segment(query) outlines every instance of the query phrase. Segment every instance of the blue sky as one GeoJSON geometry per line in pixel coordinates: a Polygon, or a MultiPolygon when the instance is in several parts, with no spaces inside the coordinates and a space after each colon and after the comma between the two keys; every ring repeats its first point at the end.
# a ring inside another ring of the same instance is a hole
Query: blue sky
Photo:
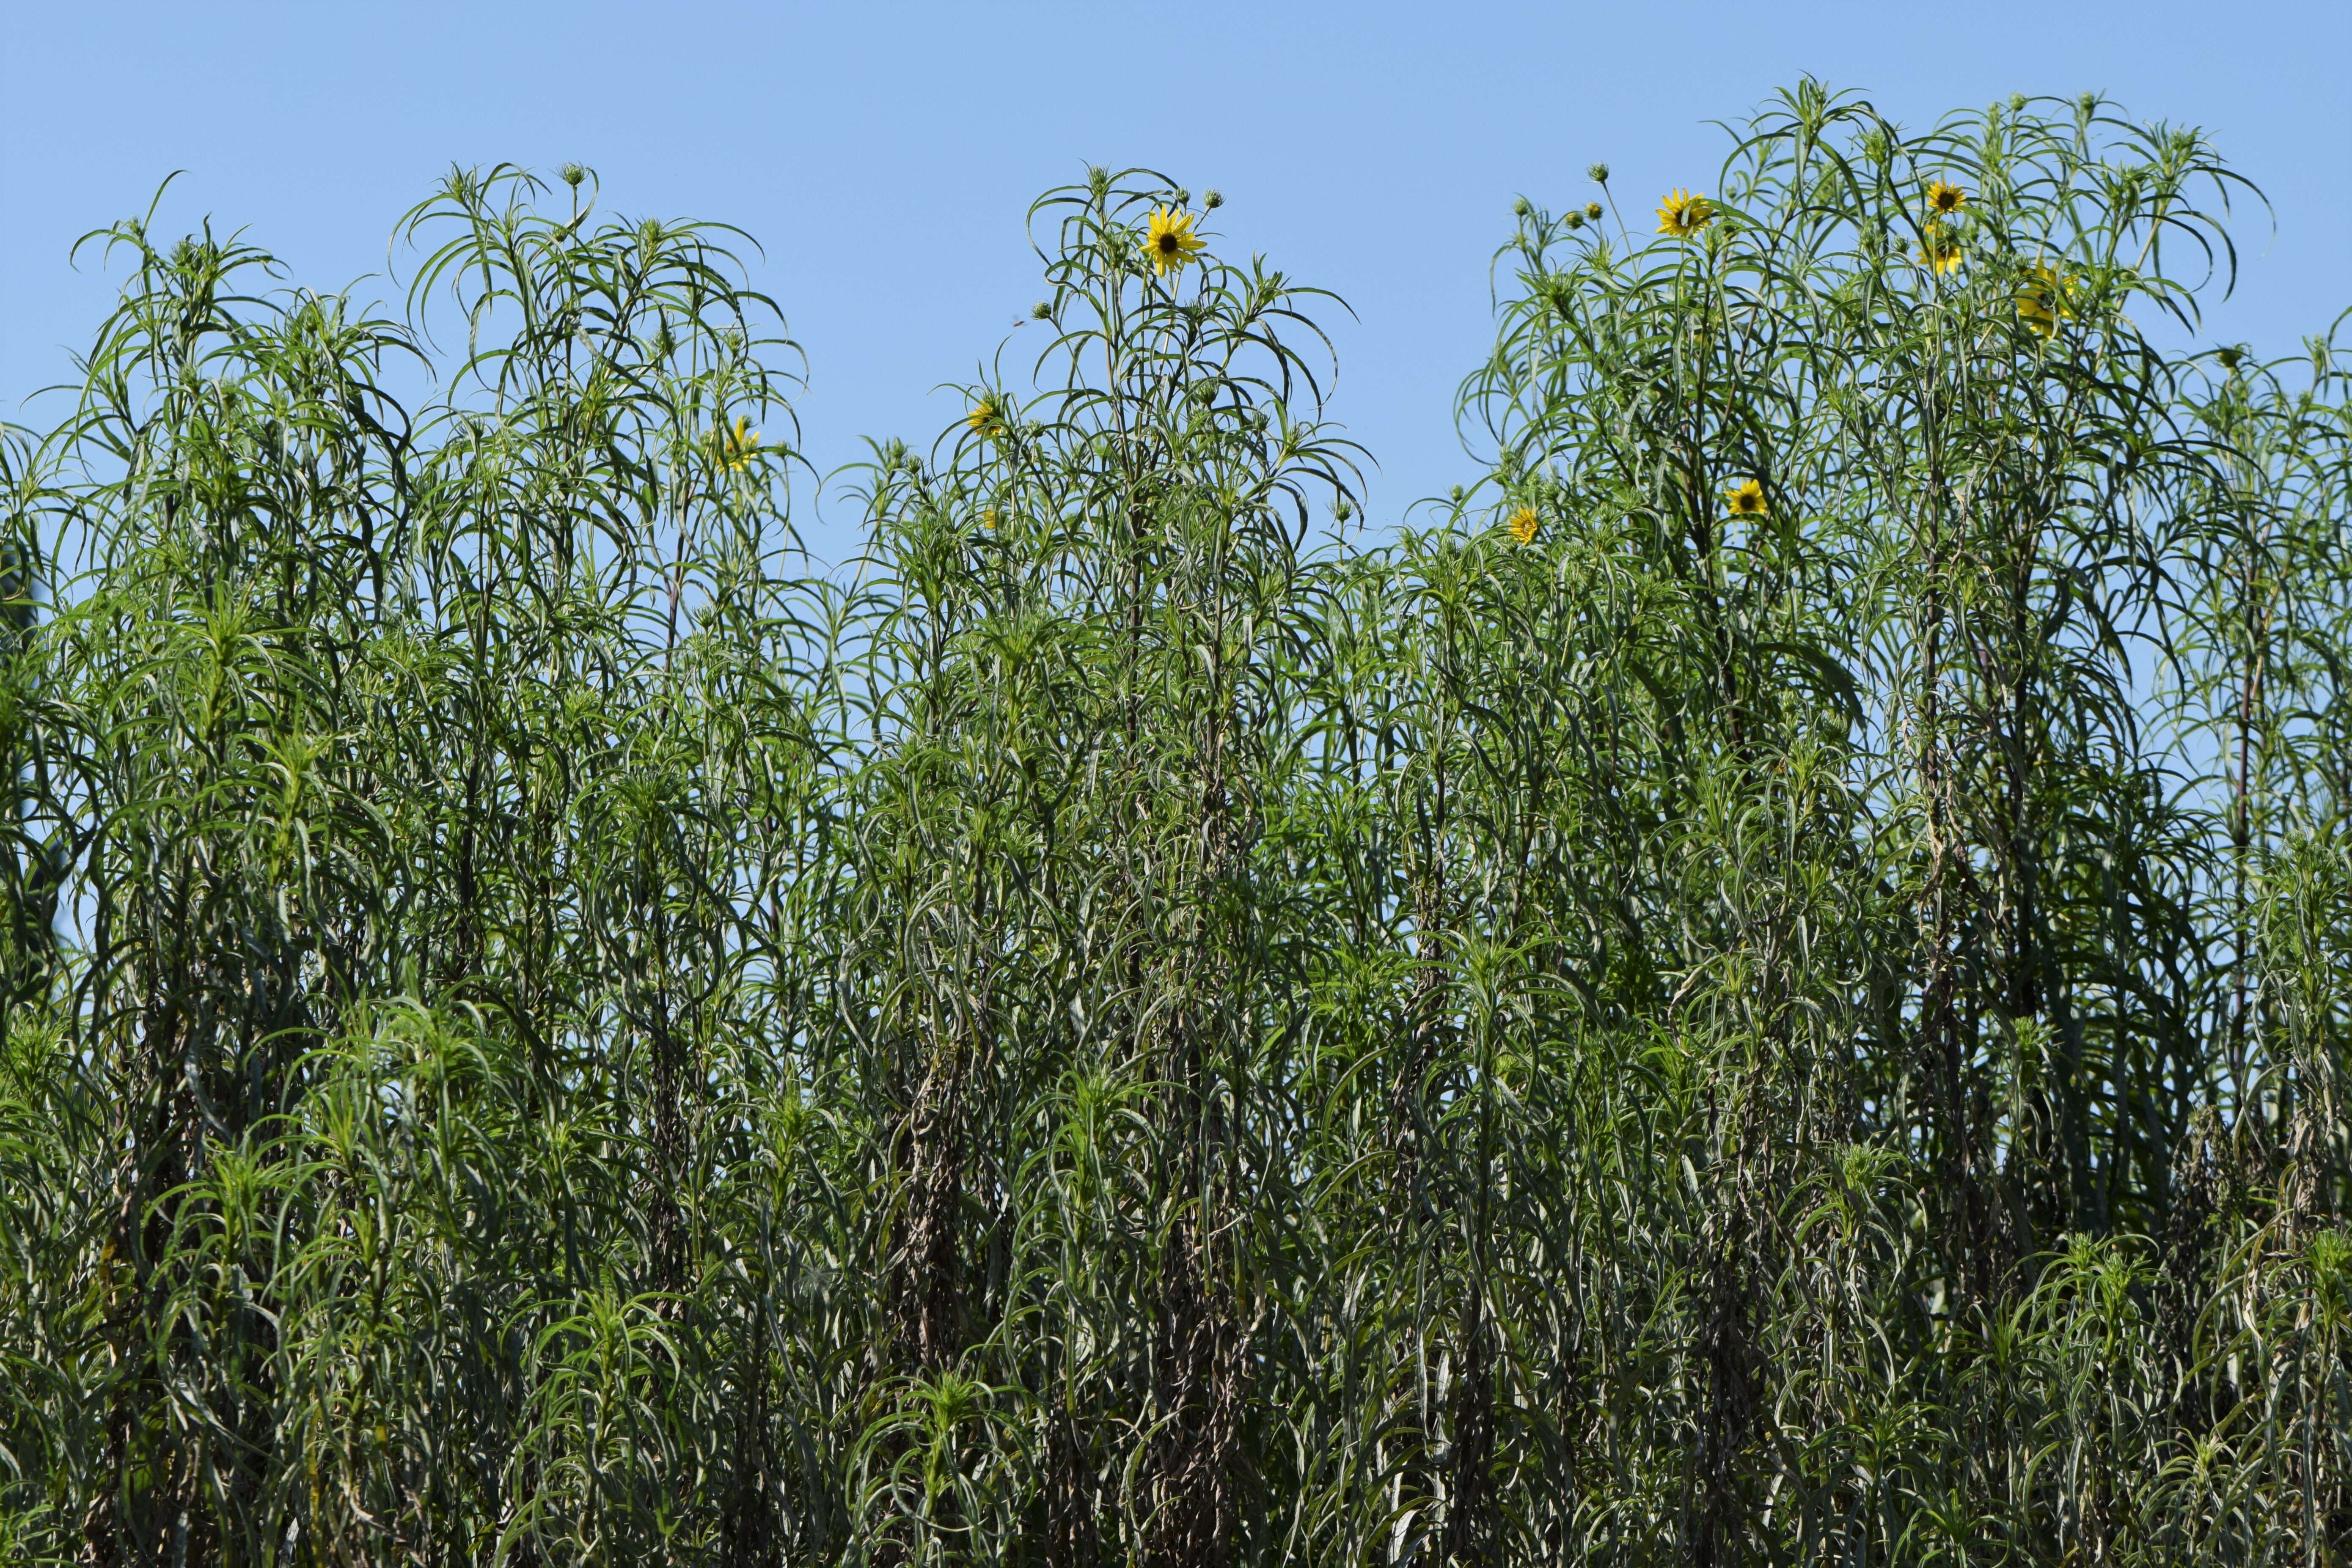
{"type": "MultiPolygon", "coordinates": [[[[1148,165],[1225,195],[1222,249],[1263,251],[1295,277],[1344,296],[1359,319],[1332,312],[1341,372],[1330,413],[1377,456],[1369,517],[1377,525],[1469,475],[1450,420],[1454,388],[1491,341],[1487,265],[1520,193],[1554,206],[1586,198],[1585,165],[1605,159],[1623,198],[1711,181],[1735,120],[1803,72],[1858,90],[1907,125],[2010,94],[2104,91],[2138,117],[2205,126],[2276,208],[2242,210],[2240,293],[2208,317],[2208,337],[2285,353],[2352,303],[2352,4],[1710,5],[848,5],[613,4],[63,5],[9,0],[0,57],[0,418],[41,423],[24,395],[63,376],[119,280],[66,256],[76,235],[144,207],[165,173],[185,170],[163,207],[165,224],[243,226],[307,285],[383,294],[390,225],[452,163],[592,164],[614,210],[734,222],[765,246],[752,266],[809,355],[803,444],[820,468],[856,459],[866,434],[927,440],[960,410],[933,388],[971,376],[1039,291],[1022,220],[1034,194],[1097,162],[1148,165]]],[[[798,518],[815,550],[835,559],[855,548],[853,508],[802,486],[798,518]]]]}

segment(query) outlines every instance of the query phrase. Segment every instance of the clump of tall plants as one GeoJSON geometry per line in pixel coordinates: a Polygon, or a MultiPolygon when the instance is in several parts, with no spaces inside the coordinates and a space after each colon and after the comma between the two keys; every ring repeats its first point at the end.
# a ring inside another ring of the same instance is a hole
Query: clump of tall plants
{"type": "Polygon", "coordinates": [[[1361,454],[1325,421],[1327,297],[1226,246],[1213,194],[1100,169],[1031,209],[1045,296],[932,444],[884,442],[830,482],[866,524],[857,560],[818,570],[793,532],[794,350],[717,226],[604,216],[586,172],[458,172],[399,225],[415,260],[400,315],[291,287],[247,244],[127,222],[93,238],[130,276],[52,424],[5,441],[0,720],[14,803],[0,859],[0,1547],[34,1563],[2326,1563],[2352,1547],[2352,1251],[2343,1076],[2352,1029],[2352,407],[2331,340],[2284,360],[2177,348],[2234,272],[2227,209],[2251,196],[2201,137],[2081,103],[2015,100],[1912,134],[1808,82],[1756,115],[1714,177],[1636,203],[1595,166],[1574,207],[1523,204],[1497,261],[1498,341],[1461,391],[1465,485],[1394,531],[1356,528],[1361,454]]]}

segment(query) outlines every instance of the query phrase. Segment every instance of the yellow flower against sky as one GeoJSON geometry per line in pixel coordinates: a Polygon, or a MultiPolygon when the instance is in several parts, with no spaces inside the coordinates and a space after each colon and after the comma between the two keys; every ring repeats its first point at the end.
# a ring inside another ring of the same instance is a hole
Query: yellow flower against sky
{"type": "Polygon", "coordinates": [[[1939,275],[1950,273],[1958,267],[1963,256],[1957,232],[1939,223],[1931,223],[1927,229],[1919,259],[1939,275]]]}
{"type": "Polygon", "coordinates": [[[1205,240],[1193,231],[1193,215],[1178,208],[1162,207],[1153,210],[1142,245],[1158,275],[1164,277],[1171,269],[1179,270],[1205,246],[1205,240]]]}
{"type": "Polygon", "coordinates": [[[1759,482],[1752,477],[1726,492],[1725,497],[1734,516],[1760,517],[1767,515],[1767,506],[1764,493],[1759,482]]]}
{"type": "Polygon", "coordinates": [[[1509,519],[1510,530],[1517,542],[1523,546],[1534,543],[1539,529],[1539,517],[1534,507],[1522,506],[1513,512],[1509,519]]]}
{"type": "Polygon", "coordinates": [[[2037,265],[2030,270],[2033,281],[2019,292],[2015,304],[2020,317],[2039,337],[2047,339],[2054,335],[2060,319],[2073,319],[2074,313],[2067,299],[2072,285],[2054,269],[2045,265],[2037,265]]]}
{"type": "Polygon", "coordinates": [[[1003,406],[992,393],[982,397],[967,413],[965,422],[973,433],[983,435],[992,434],[1002,425],[1003,419],[1003,406]]]}
{"type": "Polygon", "coordinates": [[[1677,188],[1664,196],[1658,209],[1659,225],[1656,233],[1673,237],[1686,239],[1692,237],[1712,222],[1717,214],[1714,204],[1706,198],[1677,188]]]}
{"type": "Polygon", "coordinates": [[[1968,193],[1961,187],[1938,180],[1930,182],[1927,188],[1927,202],[1931,212],[1937,216],[1948,216],[1958,212],[1968,203],[1968,193]]]}
{"type": "Polygon", "coordinates": [[[761,449],[760,431],[749,429],[747,417],[738,416],[731,428],[721,425],[719,441],[719,455],[726,467],[731,471],[740,472],[747,468],[761,449]]]}

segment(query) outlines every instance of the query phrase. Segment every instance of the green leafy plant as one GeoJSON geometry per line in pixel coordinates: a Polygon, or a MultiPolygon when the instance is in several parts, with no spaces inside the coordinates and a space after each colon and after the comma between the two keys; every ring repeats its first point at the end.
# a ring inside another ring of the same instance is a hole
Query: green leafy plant
{"type": "Polygon", "coordinates": [[[1329,298],[1227,250],[1218,202],[1149,171],[1097,171],[1031,209],[1046,296],[928,450],[884,441],[840,477],[869,542],[842,572],[808,564],[792,528],[793,346],[715,226],[605,217],[587,172],[459,171],[399,225],[416,259],[402,319],[291,288],[243,241],[159,239],[152,214],[94,236],[131,274],[55,426],[0,444],[0,738],[11,751],[0,1109],[0,1543],[29,1563],[1627,1563],[2333,1562],[2352,1543],[2343,1069],[2352,1003],[2346,697],[2352,431],[2331,341],[2280,362],[2169,349],[2231,271],[2231,175],[2200,137],[2079,104],[2014,100],[1911,135],[1809,81],[1775,100],[1640,234],[1608,193],[1559,214],[1526,201],[1498,259],[1498,341],[1460,395],[1475,481],[1392,535],[1354,533],[1362,455],[1324,420],[1329,298]]]}

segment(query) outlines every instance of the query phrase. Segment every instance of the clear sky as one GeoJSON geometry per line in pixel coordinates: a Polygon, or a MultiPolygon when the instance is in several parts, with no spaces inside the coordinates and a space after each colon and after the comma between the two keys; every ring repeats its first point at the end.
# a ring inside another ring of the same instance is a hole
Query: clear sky
{"type": "MultiPolygon", "coordinates": [[[[2204,126],[2276,208],[2242,210],[2239,297],[2209,316],[2208,336],[2283,354],[2352,304],[2352,4],[2153,0],[2136,5],[1275,4],[522,4],[516,0],[379,4],[0,0],[0,418],[43,423],[20,399],[63,376],[120,280],[66,256],[76,235],[145,207],[164,174],[184,169],[162,210],[165,225],[243,226],[307,285],[397,298],[383,279],[392,222],[453,163],[592,164],[612,210],[733,222],[765,246],[752,267],[809,356],[803,444],[820,469],[856,460],[868,434],[925,442],[961,410],[933,389],[971,376],[1040,290],[1022,225],[1029,200],[1094,163],[1148,165],[1229,198],[1216,223],[1226,252],[1261,251],[1297,277],[1339,292],[1359,319],[1332,312],[1341,371],[1330,413],[1377,456],[1369,517],[1377,525],[1469,475],[1451,423],[1454,391],[1491,341],[1487,264],[1521,193],[1554,207],[1586,199],[1585,165],[1607,160],[1622,199],[1712,182],[1734,120],[1805,72],[1867,94],[1907,126],[2014,93],[2105,92],[2137,117],[2204,126]]],[[[853,508],[801,486],[797,514],[814,549],[835,559],[855,548],[853,508]]]]}

